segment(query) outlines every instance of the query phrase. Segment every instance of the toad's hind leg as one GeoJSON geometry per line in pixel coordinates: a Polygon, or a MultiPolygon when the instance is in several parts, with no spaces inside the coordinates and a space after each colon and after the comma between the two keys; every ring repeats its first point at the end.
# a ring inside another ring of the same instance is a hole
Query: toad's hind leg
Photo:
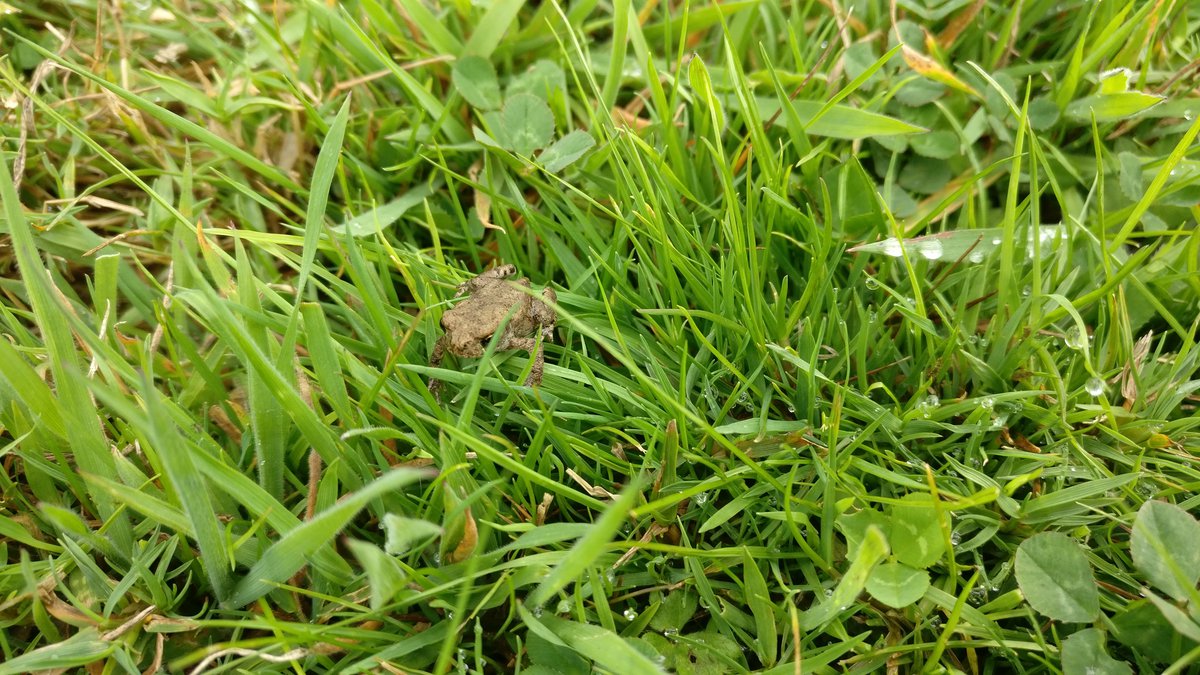
{"type": "Polygon", "coordinates": [[[557,301],[556,293],[549,287],[543,289],[540,301],[531,302],[531,313],[542,334],[543,340],[554,342],[556,323],[556,316],[553,306],[557,301]]]}
{"type": "Polygon", "coordinates": [[[534,338],[514,338],[507,345],[508,349],[526,350],[534,354],[534,362],[530,372],[525,381],[525,386],[539,386],[542,380],[544,365],[544,347],[534,338]]]}
{"type": "MultiPolygon", "coordinates": [[[[443,335],[436,341],[430,358],[429,365],[433,368],[439,366],[444,357],[446,349],[447,338],[443,335]]],[[[440,395],[441,381],[435,378],[431,378],[428,384],[428,389],[434,396],[440,400],[440,395]]]]}

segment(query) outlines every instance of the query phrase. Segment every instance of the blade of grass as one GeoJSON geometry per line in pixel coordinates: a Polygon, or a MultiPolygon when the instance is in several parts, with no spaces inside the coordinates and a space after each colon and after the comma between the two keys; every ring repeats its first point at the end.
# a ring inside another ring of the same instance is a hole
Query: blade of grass
{"type": "MultiPolygon", "coordinates": [[[[13,250],[44,344],[45,351],[53,373],[62,417],[73,421],[68,443],[79,469],[98,475],[114,475],[115,467],[96,407],[89,397],[71,332],[65,313],[72,311],[61,304],[59,291],[53,285],[37,249],[32,229],[26,220],[6,161],[0,161],[0,198],[11,238],[13,250]]],[[[67,481],[83,505],[96,510],[99,517],[109,522],[118,550],[127,551],[132,544],[132,533],[126,516],[118,512],[108,495],[90,495],[65,455],[56,453],[56,458],[67,481]]]]}
{"type": "Polygon", "coordinates": [[[621,526],[628,519],[630,512],[640,495],[641,480],[635,478],[616,498],[593,524],[590,530],[574,544],[569,552],[528,597],[525,604],[531,607],[541,607],[555,594],[564,588],[574,580],[580,578],[589,567],[596,564],[597,557],[606,549],[621,526]]]}
{"type": "Polygon", "coordinates": [[[221,156],[227,157],[260,175],[294,192],[303,193],[303,188],[288,178],[285,174],[229,141],[203,127],[160,106],[143,97],[82,68],[25,37],[6,30],[11,38],[69,71],[96,84],[145,114],[172,129],[203,143],[221,156]]]}
{"type": "Polygon", "coordinates": [[[235,587],[232,594],[224,604],[229,607],[241,607],[261,597],[292,576],[307,563],[307,558],[329,544],[360,510],[370,502],[384,495],[398,490],[431,474],[425,471],[405,468],[394,468],[362,488],[344,497],[334,506],[287,532],[265,552],[262,557],[235,587]]]}

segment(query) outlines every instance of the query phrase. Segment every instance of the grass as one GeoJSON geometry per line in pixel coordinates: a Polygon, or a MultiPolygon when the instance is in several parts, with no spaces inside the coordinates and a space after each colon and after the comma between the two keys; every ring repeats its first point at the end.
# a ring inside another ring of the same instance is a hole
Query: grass
{"type": "Polygon", "coordinates": [[[3,21],[4,142],[0,368],[0,673],[88,667],[89,671],[683,672],[1184,672],[1200,661],[1198,406],[1200,301],[1199,11],[1189,2],[807,2],[645,3],[205,2],[11,1],[3,21]],[[500,262],[557,293],[558,328],[540,388],[522,387],[533,356],[489,347],[483,358],[427,363],[457,284],[500,262]],[[444,381],[440,403],[426,388],[433,377],[444,381]]]}

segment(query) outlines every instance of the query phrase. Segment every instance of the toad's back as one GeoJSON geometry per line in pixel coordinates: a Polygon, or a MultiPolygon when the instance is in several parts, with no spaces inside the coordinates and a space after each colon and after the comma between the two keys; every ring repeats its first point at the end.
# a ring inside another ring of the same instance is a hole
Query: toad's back
{"type": "MultiPolygon", "coordinates": [[[[509,332],[519,327],[510,324],[521,322],[521,312],[518,305],[528,302],[528,297],[517,288],[507,283],[494,283],[479,289],[443,314],[442,321],[443,328],[449,332],[482,340],[494,334],[500,324],[514,307],[518,307],[510,321],[509,332]]],[[[521,285],[528,286],[528,281],[522,280],[521,285]]]]}

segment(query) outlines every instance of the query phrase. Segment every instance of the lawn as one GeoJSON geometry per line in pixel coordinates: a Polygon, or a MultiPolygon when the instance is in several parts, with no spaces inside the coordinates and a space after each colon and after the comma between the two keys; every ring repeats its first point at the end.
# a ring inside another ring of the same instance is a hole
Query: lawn
{"type": "Polygon", "coordinates": [[[1189,0],[765,0],[527,3],[516,0],[10,0],[0,4],[0,134],[0,674],[62,669],[91,672],[692,673],[1184,673],[1200,668],[1200,143],[1200,4],[1189,0]]]}

